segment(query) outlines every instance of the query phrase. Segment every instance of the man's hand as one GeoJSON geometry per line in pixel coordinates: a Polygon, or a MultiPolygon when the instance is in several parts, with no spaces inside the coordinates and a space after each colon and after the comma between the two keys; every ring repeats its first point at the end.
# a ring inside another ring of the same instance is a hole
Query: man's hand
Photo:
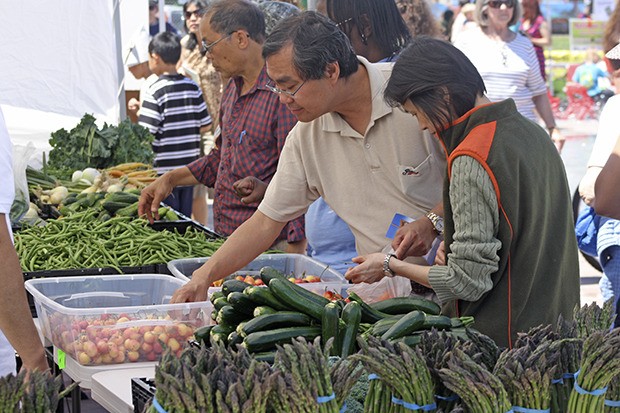
{"type": "Polygon", "coordinates": [[[433,242],[437,235],[431,222],[427,217],[422,218],[407,224],[398,229],[393,240],[391,245],[398,259],[403,259],[409,256],[422,256],[430,251],[433,242]]]}
{"type": "Polygon", "coordinates": [[[385,275],[383,271],[383,262],[385,258],[385,254],[381,253],[374,253],[363,256],[359,256],[352,259],[352,261],[358,264],[357,266],[349,268],[345,274],[345,278],[355,283],[374,283],[380,281],[385,275]]]}
{"type": "Polygon", "coordinates": [[[170,303],[178,303],[193,302],[206,301],[208,298],[208,289],[211,283],[207,281],[206,282],[192,276],[192,278],[189,282],[178,289],[173,293],[170,303]]]}
{"type": "Polygon", "coordinates": [[[161,202],[169,196],[174,188],[166,174],[164,174],[142,190],[139,201],[138,208],[139,217],[145,215],[151,224],[156,219],[160,219],[158,211],[161,202]]]}
{"type": "Polygon", "coordinates": [[[263,198],[266,191],[267,185],[266,183],[253,176],[249,176],[237,181],[233,184],[233,188],[238,196],[244,204],[249,204],[261,202],[263,198]]]}

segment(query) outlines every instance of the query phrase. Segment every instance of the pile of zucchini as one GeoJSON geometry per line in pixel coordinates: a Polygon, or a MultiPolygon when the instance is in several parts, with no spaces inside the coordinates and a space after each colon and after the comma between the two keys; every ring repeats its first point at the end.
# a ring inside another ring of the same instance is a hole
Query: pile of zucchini
{"type": "Polygon", "coordinates": [[[261,279],[267,287],[252,286],[240,280],[228,280],[223,283],[221,291],[215,292],[210,298],[214,306],[212,317],[218,324],[197,329],[195,339],[208,347],[213,340],[232,346],[241,345],[260,359],[268,361],[273,360],[276,346],[291,342],[293,338],[302,337],[309,341],[321,335],[323,344],[334,337],[331,355],[345,357],[357,351],[357,338],[359,334],[376,336],[391,341],[400,340],[411,345],[419,343],[419,332],[433,328],[452,331],[465,337],[464,327],[473,322],[473,318],[450,318],[439,315],[441,309],[436,303],[422,298],[410,297],[394,298],[370,305],[351,292],[348,303],[343,300],[331,301],[287,280],[284,274],[270,267],[263,267],[260,272],[261,279]]]}

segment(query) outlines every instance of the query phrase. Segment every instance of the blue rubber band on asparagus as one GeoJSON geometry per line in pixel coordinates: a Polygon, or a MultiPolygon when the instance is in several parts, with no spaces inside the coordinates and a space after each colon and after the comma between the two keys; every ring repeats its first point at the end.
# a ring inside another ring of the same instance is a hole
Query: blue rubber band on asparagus
{"type": "Polygon", "coordinates": [[[397,398],[393,395],[391,401],[395,404],[403,407],[409,410],[416,410],[431,411],[436,410],[437,406],[435,402],[425,405],[418,405],[414,403],[409,403],[397,398]]]}
{"type": "Polygon", "coordinates": [[[459,395],[453,394],[450,396],[446,396],[436,395],[434,396],[436,399],[450,402],[451,401],[456,401],[460,399],[459,395]]]}
{"type": "Polygon", "coordinates": [[[347,406],[346,401],[340,410],[339,413],[345,413],[347,410],[347,406]]]}
{"type": "Polygon", "coordinates": [[[550,413],[551,409],[532,409],[519,406],[513,406],[512,409],[514,412],[523,413],[550,413]]]}
{"type": "Polygon", "coordinates": [[[579,394],[595,396],[600,396],[605,394],[608,388],[606,387],[599,389],[588,391],[582,388],[578,385],[578,381],[577,379],[580,372],[580,370],[578,370],[574,375],[574,388],[579,394]]]}
{"type": "Polygon", "coordinates": [[[607,398],[604,402],[604,405],[610,407],[620,407],[620,400],[607,400],[607,398]]]}
{"type": "Polygon", "coordinates": [[[335,393],[330,394],[332,395],[326,396],[320,396],[316,399],[319,404],[326,403],[330,401],[335,399],[335,393]]]}
{"type": "Polygon", "coordinates": [[[368,380],[375,380],[380,379],[378,375],[373,373],[372,373],[368,375],[368,380]]]}
{"type": "Polygon", "coordinates": [[[558,378],[560,379],[554,379],[550,382],[553,384],[562,384],[564,383],[564,379],[562,378],[558,378]]]}
{"type": "Polygon", "coordinates": [[[155,397],[152,400],[152,404],[155,409],[156,409],[158,413],[167,413],[167,412],[159,403],[155,397]]]}

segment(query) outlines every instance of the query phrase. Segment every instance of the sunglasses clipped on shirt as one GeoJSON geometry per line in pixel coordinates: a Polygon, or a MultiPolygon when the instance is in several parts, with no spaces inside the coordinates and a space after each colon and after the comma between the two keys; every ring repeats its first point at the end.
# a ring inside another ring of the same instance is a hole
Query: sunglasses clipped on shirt
{"type": "Polygon", "coordinates": [[[515,0],[489,0],[487,3],[489,7],[496,9],[498,9],[503,5],[504,5],[508,8],[513,8],[515,5],[515,0]]]}

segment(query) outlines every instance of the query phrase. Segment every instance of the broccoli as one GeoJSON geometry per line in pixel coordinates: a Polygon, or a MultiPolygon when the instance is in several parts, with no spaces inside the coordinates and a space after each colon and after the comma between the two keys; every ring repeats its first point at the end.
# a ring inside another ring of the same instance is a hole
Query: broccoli
{"type": "Polygon", "coordinates": [[[345,413],[363,413],[364,409],[364,404],[368,390],[369,386],[368,373],[360,363],[356,369],[356,370],[361,369],[364,371],[358,380],[352,388],[349,395],[345,401],[347,408],[345,413]]]}

